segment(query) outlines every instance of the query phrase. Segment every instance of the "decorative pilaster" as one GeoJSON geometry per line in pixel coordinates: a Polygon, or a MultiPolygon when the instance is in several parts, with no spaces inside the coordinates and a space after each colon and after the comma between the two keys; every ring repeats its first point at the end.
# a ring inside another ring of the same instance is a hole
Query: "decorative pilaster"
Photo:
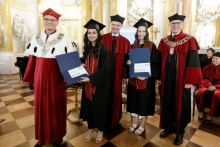
{"type": "Polygon", "coordinates": [[[170,33],[170,27],[168,17],[169,17],[175,14],[176,12],[177,14],[177,4],[178,0],[166,0],[166,7],[165,22],[165,36],[168,36],[170,33]]]}
{"type": "Polygon", "coordinates": [[[87,30],[83,27],[90,19],[90,0],[82,0],[81,3],[81,7],[82,21],[82,49],[83,51],[84,41],[84,35],[86,31],[87,30]]]}
{"type": "Polygon", "coordinates": [[[196,11],[196,0],[183,0],[183,15],[187,16],[186,17],[184,21],[183,30],[183,32],[191,35],[194,35],[194,27],[196,11]]]}
{"type": "MultiPolygon", "coordinates": [[[[38,14],[39,24],[39,33],[40,33],[45,30],[43,23],[43,19],[42,14],[38,14]]],[[[39,6],[42,0],[38,0],[38,4],[39,6]]]]}
{"type": "Polygon", "coordinates": [[[11,21],[10,0],[0,0],[0,38],[1,36],[0,45],[0,52],[13,52],[12,35],[12,28],[11,21]]]}
{"type": "Polygon", "coordinates": [[[220,36],[218,35],[220,35],[219,30],[220,32],[220,18],[219,16],[216,20],[216,28],[215,41],[215,46],[220,46],[219,41],[220,36]]]}
{"type": "Polygon", "coordinates": [[[109,16],[108,21],[109,19],[108,23],[109,21],[108,25],[109,23],[109,33],[111,30],[110,23],[111,21],[110,16],[115,15],[119,14],[118,13],[118,4],[119,0],[108,0],[108,12],[109,16]]]}
{"type": "MultiPolygon", "coordinates": [[[[103,0],[92,0],[92,10],[93,14],[92,15],[94,20],[99,21],[97,22],[103,23],[103,2],[102,4],[103,0]]],[[[103,32],[102,30],[101,33],[103,32]]]]}

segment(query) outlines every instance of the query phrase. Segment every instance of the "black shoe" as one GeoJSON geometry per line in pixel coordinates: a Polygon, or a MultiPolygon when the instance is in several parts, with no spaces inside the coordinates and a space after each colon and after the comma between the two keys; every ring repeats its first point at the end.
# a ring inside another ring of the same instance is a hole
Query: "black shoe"
{"type": "Polygon", "coordinates": [[[160,138],[164,138],[168,136],[170,134],[170,130],[166,129],[160,133],[160,138]]]}
{"type": "Polygon", "coordinates": [[[122,126],[119,122],[115,127],[119,130],[122,130],[122,126]]]}
{"type": "Polygon", "coordinates": [[[205,121],[204,120],[204,118],[197,117],[199,118],[197,119],[201,122],[205,121]]]}
{"type": "Polygon", "coordinates": [[[40,145],[37,143],[39,142],[37,142],[34,147],[42,147],[43,145],[44,144],[40,145]]]}
{"type": "Polygon", "coordinates": [[[62,140],[58,141],[60,142],[55,142],[54,140],[53,147],[59,147],[62,142],[62,140]]]}
{"type": "Polygon", "coordinates": [[[210,124],[211,122],[212,124],[212,119],[210,120],[206,119],[206,123],[210,124]]]}
{"type": "Polygon", "coordinates": [[[177,134],[175,139],[174,142],[175,145],[179,145],[183,143],[183,135],[177,134]]]}

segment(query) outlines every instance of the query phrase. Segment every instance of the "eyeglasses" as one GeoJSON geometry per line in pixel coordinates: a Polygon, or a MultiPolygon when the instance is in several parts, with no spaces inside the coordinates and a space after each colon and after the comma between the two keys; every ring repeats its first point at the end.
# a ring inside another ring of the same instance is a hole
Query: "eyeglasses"
{"type": "Polygon", "coordinates": [[[48,21],[54,22],[58,20],[54,19],[51,19],[46,18],[42,19],[46,22],[50,22],[48,21]]]}
{"type": "Polygon", "coordinates": [[[172,23],[170,24],[174,26],[175,25],[179,25],[183,22],[178,22],[174,23],[172,23]]]}

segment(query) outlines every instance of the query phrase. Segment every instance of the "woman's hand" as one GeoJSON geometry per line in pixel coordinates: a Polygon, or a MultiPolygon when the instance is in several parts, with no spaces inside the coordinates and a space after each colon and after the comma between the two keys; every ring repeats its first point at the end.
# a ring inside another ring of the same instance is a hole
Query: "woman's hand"
{"type": "Polygon", "coordinates": [[[87,66],[83,63],[80,65],[78,66],[82,66],[86,67],[87,66]]]}
{"type": "Polygon", "coordinates": [[[184,88],[188,89],[192,87],[194,85],[192,84],[185,84],[184,88]]]}
{"type": "Polygon", "coordinates": [[[161,81],[160,80],[156,80],[156,84],[160,85],[161,83],[161,81]]]}
{"type": "Polygon", "coordinates": [[[209,86],[208,89],[209,90],[214,91],[212,90],[216,90],[216,87],[214,86],[209,86]]]}
{"type": "Polygon", "coordinates": [[[81,79],[81,82],[89,82],[91,80],[89,78],[85,77],[81,77],[82,81],[81,79]]]}
{"type": "Polygon", "coordinates": [[[139,77],[138,75],[137,79],[141,80],[145,80],[147,77],[139,77]]]}
{"type": "Polygon", "coordinates": [[[131,63],[131,61],[129,60],[127,60],[127,65],[130,65],[131,63]]]}

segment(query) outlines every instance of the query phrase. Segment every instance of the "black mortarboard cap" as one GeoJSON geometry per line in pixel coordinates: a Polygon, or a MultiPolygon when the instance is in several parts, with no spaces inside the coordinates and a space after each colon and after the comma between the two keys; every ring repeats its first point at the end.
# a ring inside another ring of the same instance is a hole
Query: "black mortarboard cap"
{"type": "Polygon", "coordinates": [[[210,51],[209,50],[213,52],[214,54],[215,50],[212,48],[210,48],[206,51],[210,51]]]}
{"type": "Polygon", "coordinates": [[[140,26],[146,26],[148,28],[152,26],[154,24],[142,18],[135,24],[134,23],[134,27],[138,28],[140,26]]]}
{"type": "Polygon", "coordinates": [[[212,55],[215,56],[220,57],[220,52],[217,52],[212,55]]]}
{"type": "Polygon", "coordinates": [[[95,29],[99,31],[101,31],[104,27],[105,29],[105,25],[102,24],[92,19],[91,18],[89,22],[86,23],[88,24],[84,25],[84,28],[91,29],[95,29]]]}
{"type": "Polygon", "coordinates": [[[170,22],[174,20],[181,20],[183,22],[186,16],[182,15],[178,15],[177,13],[172,16],[168,17],[168,18],[170,22]]]}
{"type": "Polygon", "coordinates": [[[119,16],[121,15],[116,14],[118,15],[112,16],[111,17],[111,22],[114,21],[120,22],[122,25],[123,23],[125,19],[126,18],[119,16]]]}

